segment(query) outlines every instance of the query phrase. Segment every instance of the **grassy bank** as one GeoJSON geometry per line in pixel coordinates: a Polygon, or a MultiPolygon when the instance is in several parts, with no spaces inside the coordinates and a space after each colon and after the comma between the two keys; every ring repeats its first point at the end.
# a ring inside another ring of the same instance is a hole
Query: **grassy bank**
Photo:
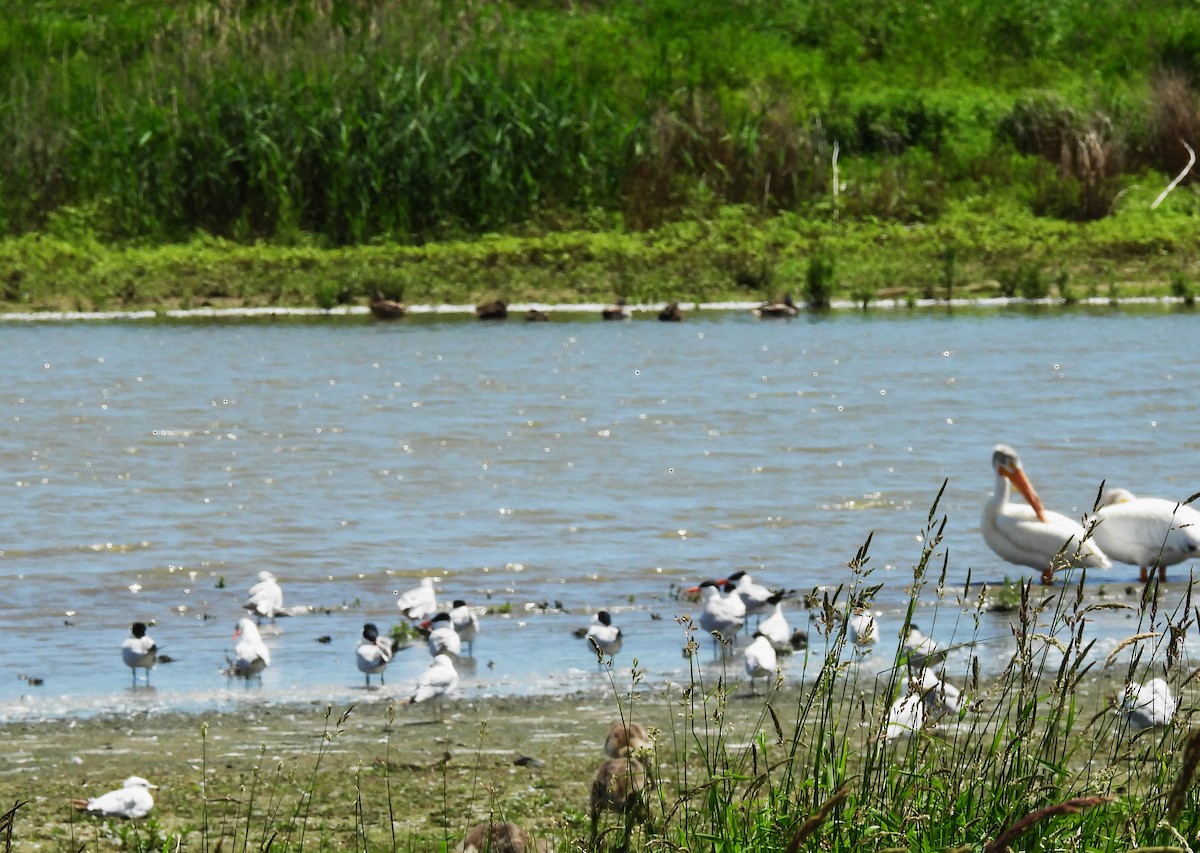
{"type": "Polygon", "coordinates": [[[645,231],[576,231],[539,235],[499,235],[414,246],[394,244],[333,248],[236,243],[211,237],[167,245],[117,247],[72,230],[0,240],[0,310],[10,312],[128,310],[215,307],[330,307],[341,304],[362,305],[377,293],[416,304],[475,304],[492,299],[551,303],[610,302],[622,295],[634,304],[664,301],[753,301],[791,292],[801,305],[842,298],[868,307],[873,300],[996,296],[1062,300],[1169,295],[1190,300],[1200,279],[1197,220],[1185,212],[1147,209],[1156,185],[1130,191],[1119,214],[1096,223],[1068,224],[1011,211],[1005,216],[984,215],[964,209],[930,226],[873,222],[820,223],[787,214],[764,218],[748,208],[713,208],[702,217],[645,231]]]}
{"type": "Polygon", "coordinates": [[[518,300],[754,298],[816,284],[844,299],[967,291],[1041,295],[1166,288],[1195,274],[1198,201],[1192,175],[1151,214],[1150,208],[1200,135],[1200,13],[1181,0],[1149,7],[1131,0],[1000,3],[933,0],[917,16],[901,4],[757,0],[695,7],[672,0],[591,3],[359,0],[290,3],[196,0],[167,7],[132,0],[61,0],[13,5],[0,28],[0,270],[0,301],[9,309],[152,307],[210,303],[306,305],[363,299],[376,289],[416,302],[469,302],[499,295],[518,300]]]}
{"type": "Polygon", "coordinates": [[[852,647],[843,614],[869,605],[874,588],[865,548],[850,567],[850,586],[809,595],[810,637],[804,681],[794,677],[801,660],[769,694],[750,694],[736,654],[723,666],[713,656],[710,638],[681,623],[681,636],[694,648],[688,684],[648,685],[640,674],[614,675],[608,694],[453,701],[441,723],[423,706],[399,706],[377,700],[350,707],[242,705],[231,711],[193,716],[163,714],[5,725],[3,732],[10,763],[0,775],[0,802],[21,802],[13,817],[13,849],[74,850],[114,845],[132,850],[446,850],[480,819],[508,819],[524,825],[555,850],[622,849],[897,851],[1183,851],[1200,826],[1200,798],[1191,782],[1200,762],[1194,731],[1193,676],[1185,648],[1195,624],[1189,595],[1172,608],[1160,608],[1153,585],[1116,597],[1068,571],[1057,588],[947,589],[941,575],[940,520],[931,515],[921,560],[912,573],[913,605],[899,633],[903,637],[917,601],[938,598],[939,619],[955,619],[968,643],[938,671],[967,697],[962,709],[889,731],[895,700],[909,691],[909,662],[893,635],[868,652],[852,647]],[[623,718],[649,726],[655,744],[641,755],[654,772],[643,815],[630,826],[620,815],[605,815],[593,839],[587,799],[609,721],[623,718]],[[108,789],[132,772],[162,785],[154,814],[143,822],[104,821],[73,813],[64,801],[108,789]],[[1182,701],[1169,726],[1135,731],[1111,705],[1127,682],[1165,675],[1182,701]],[[1126,609],[1131,633],[1103,657],[1095,654],[1085,628],[1098,609],[1126,609]],[[982,611],[1011,606],[1012,637],[981,636],[982,611]],[[977,659],[984,655],[1009,661],[999,676],[981,681],[977,659]]]}

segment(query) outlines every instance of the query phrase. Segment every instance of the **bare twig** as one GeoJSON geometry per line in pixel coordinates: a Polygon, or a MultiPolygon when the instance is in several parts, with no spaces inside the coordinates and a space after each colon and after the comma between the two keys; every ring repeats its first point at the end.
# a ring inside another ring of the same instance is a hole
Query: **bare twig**
{"type": "Polygon", "coordinates": [[[1196,160],[1196,154],[1192,147],[1182,140],[1180,140],[1189,153],[1189,161],[1181,172],[1176,176],[1151,205],[1152,210],[1156,209],[1171,191],[1185,178],[1192,168],[1196,160]]]}

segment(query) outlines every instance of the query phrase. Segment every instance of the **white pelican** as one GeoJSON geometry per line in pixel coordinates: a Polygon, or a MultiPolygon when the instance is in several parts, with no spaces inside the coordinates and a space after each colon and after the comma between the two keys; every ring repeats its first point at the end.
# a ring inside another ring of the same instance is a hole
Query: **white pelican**
{"type": "Polygon", "coordinates": [[[1200,512],[1190,506],[1160,498],[1137,498],[1126,489],[1106,490],[1095,516],[1098,521],[1093,533],[1093,540],[1112,560],[1140,567],[1140,581],[1148,581],[1150,567],[1158,565],[1160,581],[1166,581],[1166,567],[1200,555],[1200,512]]]}
{"type": "Polygon", "coordinates": [[[753,581],[750,575],[742,569],[729,575],[725,583],[732,586],[743,603],[745,611],[745,616],[759,616],[770,608],[771,590],[753,581]]]}
{"type": "Polygon", "coordinates": [[[248,592],[248,597],[243,607],[255,615],[260,624],[263,617],[274,622],[276,614],[283,608],[283,592],[274,575],[268,571],[259,571],[258,576],[258,582],[251,586],[248,592]]]}
{"type": "Polygon", "coordinates": [[[794,650],[792,643],[793,632],[782,610],[783,594],[774,594],[768,601],[773,608],[771,615],[761,621],[758,627],[758,632],[767,638],[776,651],[790,652],[794,650]]]}
{"type": "Polygon", "coordinates": [[[406,617],[415,620],[427,619],[438,612],[437,604],[433,586],[435,580],[431,577],[424,577],[418,586],[400,595],[397,601],[397,606],[406,617]]]}
{"type": "Polygon", "coordinates": [[[981,528],[984,539],[994,552],[1008,562],[1041,570],[1043,583],[1051,583],[1055,569],[1063,567],[1054,563],[1060,552],[1067,564],[1108,569],[1112,563],[1092,538],[1085,541],[1085,532],[1080,524],[1060,514],[1046,511],[1024,472],[1016,452],[1009,445],[997,444],[993,451],[992,463],[996,476],[994,496],[984,505],[981,528]],[[1028,506],[1009,502],[1011,482],[1028,502],[1028,506]]]}
{"type": "Polygon", "coordinates": [[[744,625],[745,606],[736,592],[722,593],[722,582],[707,580],[694,589],[703,592],[704,598],[698,622],[702,630],[714,636],[714,643],[732,643],[738,631],[744,625]]]}
{"type": "Polygon", "coordinates": [[[467,644],[468,654],[473,656],[473,642],[479,631],[479,622],[476,614],[461,598],[453,601],[452,608],[449,612],[452,624],[461,641],[467,644]]]}
{"type": "Polygon", "coordinates": [[[123,662],[131,668],[133,676],[133,684],[137,686],[137,668],[145,668],[145,680],[148,685],[150,669],[154,667],[157,661],[158,650],[153,639],[146,635],[147,627],[143,622],[136,622],[131,625],[131,636],[123,641],[121,649],[123,662]]]}
{"type": "Polygon", "coordinates": [[[415,691],[403,704],[415,704],[430,701],[438,710],[440,720],[442,700],[456,688],[459,682],[459,677],[452,660],[447,654],[435,656],[430,666],[419,678],[415,691]]]}
{"type": "Polygon", "coordinates": [[[158,788],[142,777],[132,776],[125,780],[122,788],[88,799],[76,799],[71,801],[74,807],[99,816],[138,819],[145,817],[153,807],[154,801],[150,791],[158,788]]]}
{"type": "Polygon", "coordinates": [[[450,615],[445,612],[440,612],[428,622],[422,623],[422,627],[429,629],[427,643],[431,656],[446,655],[456,661],[461,652],[461,639],[454,628],[450,615]]]}
{"type": "Polygon", "coordinates": [[[1152,727],[1160,727],[1168,725],[1176,710],[1176,702],[1166,681],[1161,678],[1155,678],[1144,685],[1133,683],[1128,685],[1118,709],[1126,721],[1130,729],[1135,732],[1152,727]]]}
{"type": "Polygon", "coordinates": [[[647,749],[653,746],[644,727],[638,723],[632,722],[626,723],[618,721],[611,724],[604,743],[604,753],[611,758],[628,757],[640,749],[647,749]]]}
{"type": "Polygon", "coordinates": [[[750,679],[752,695],[755,691],[755,679],[761,677],[770,678],[776,674],[777,660],[776,652],[769,639],[760,632],[755,631],[752,642],[745,647],[744,654],[744,668],[750,679]]]}
{"type": "Polygon", "coordinates": [[[599,656],[615,656],[622,646],[623,636],[621,629],[613,624],[609,612],[601,610],[596,615],[595,622],[589,627],[585,635],[585,639],[590,649],[599,656]]]}
{"type": "Polygon", "coordinates": [[[235,658],[228,670],[228,674],[248,678],[259,674],[270,664],[270,653],[259,632],[256,623],[248,617],[244,617],[238,621],[234,636],[236,643],[234,651],[235,658]]]}
{"type": "Polygon", "coordinates": [[[593,780],[590,798],[590,807],[593,839],[595,837],[601,813],[607,809],[636,818],[645,815],[644,793],[647,787],[647,774],[642,765],[634,757],[607,758],[599,767],[593,780]]]}
{"type": "Polygon", "coordinates": [[[356,648],[356,662],[358,670],[365,674],[366,686],[370,687],[370,675],[379,674],[380,684],[384,684],[384,671],[393,657],[393,644],[390,638],[380,636],[377,627],[374,623],[366,623],[363,627],[362,636],[356,648]]]}

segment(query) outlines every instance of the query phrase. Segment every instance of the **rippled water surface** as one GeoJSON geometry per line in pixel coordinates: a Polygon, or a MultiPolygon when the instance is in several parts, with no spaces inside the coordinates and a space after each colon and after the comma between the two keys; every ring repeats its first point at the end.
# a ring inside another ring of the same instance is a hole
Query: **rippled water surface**
{"type": "MultiPolygon", "coordinates": [[[[513,611],[484,615],[474,671],[464,666],[465,695],[586,687],[603,678],[573,630],[607,607],[627,634],[619,667],[636,657],[650,679],[687,678],[683,631],[673,618],[696,607],[673,596],[678,588],[743,567],[767,585],[803,589],[848,581],[847,563],[866,539],[885,633],[898,625],[930,505],[942,486],[948,585],[1029,574],[996,558],[979,537],[979,511],[992,488],[991,447],[1000,440],[1015,445],[1048,507],[1076,517],[1091,507],[1101,480],[1149,495],[1181,499],[1200,489],[1196,466],[1200,404],[1188,356],[1197,318],[1165,309],[886,311],[763,323],[744,311],[694,313],[681,325],[641,320],[612,324],[581,318],[529,325],[430,316],[387,324],[358,319],[24,324],[0,328],[4,425],[0,437],[7,521],[0,566],[6,597],[0,612],[0,717],[139,706],[197,707],[254,698],[336,700],[362,694],[352,650],[363,621],[397,624],[396,594],[435,574],[441,596],[513,611]],[[222,674],[244,593],[263,568],[280,577],[288,605],[311,605],[316,612],[280,620],[268,639],[275,658],[261,685],[230,684],[222,674]],[[160,649],[176,660],[153,671],[153,690],[133,690],[118,650],[132,620],[152,621],[160,649]]],[[[401,652],[388,673],[388,688],[403,696],[429,660],[423,647],[401,652]]],[[[944,643],[957,640],[956,607],[942,607],[923,621],[944,643]]],[[[1091,582],[1125,585],[1138,570],[1119,565],[1091,582]]],[[[1187,565],[1172,571],[1181,592],[1187,565]]]]}

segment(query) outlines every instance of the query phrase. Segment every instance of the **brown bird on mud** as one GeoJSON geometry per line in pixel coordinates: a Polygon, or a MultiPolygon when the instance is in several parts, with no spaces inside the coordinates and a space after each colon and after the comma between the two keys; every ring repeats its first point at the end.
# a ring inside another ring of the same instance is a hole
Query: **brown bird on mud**
{"type": "Polygon", "coordinates": [[[651,742],[643,726],[637,723],[616,721],[611,724],[604,745],[604,753],[611,758],[629,757],[634,754],[637,750],[651,747],[651,742]]]}
{"type": "Polygon", "coordinates": [[[596,835],[601,812],[611,810],[625,816],[627,834],[634,821],[645,819],[647,812],[644,798],[647,788],[647,774],[641,763],[634,758],[607,758],[599,767],[593,781],[590,798],[590,809],[593,839],[596,835]]]}

